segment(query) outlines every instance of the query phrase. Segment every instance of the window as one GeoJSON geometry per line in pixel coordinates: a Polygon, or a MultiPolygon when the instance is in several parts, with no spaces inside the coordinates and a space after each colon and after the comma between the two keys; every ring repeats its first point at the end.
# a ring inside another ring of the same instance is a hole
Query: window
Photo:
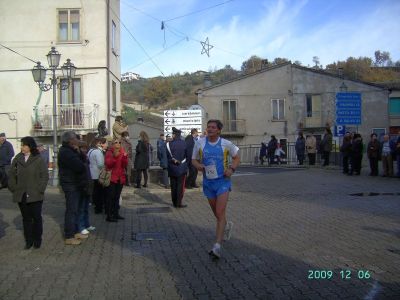
{"type": "Polygon", "coordinates": [[[112,21],[112,43],[111,48],[112,46],[112,51],[115,55],[116,47],[116,25],[114,21],[112,21]]]}
{"type": "Polygon", "coordinates": [[[400,98],[390,98],[389,101],[389,115],[392,116],[400,116],[400,98]]]}
{"type": "Polygon", "coordinates": [[[275,120],[284,120],[285,118],[284,99],[273,99],[271,100],[272,106],[272,119],[275,120]]]}
{"type": "Polygon", "coordinates": [[[306,107],[307,117],[316,117],[321,115],[321,95],[312,95],[308,94],[307,96],[306,94],[306,107]]]}
{"type": "Polygon", "coordinates": [[[237,131],[237,118],[236,114],[237,110],[236,100],[224,100],[223,103],[223,121],[226,131],[237,131]]]}
{"type": "MultiPolygon", "coordinates": [[[[66,105],[67,104],[80,104],[81,102],[81,79],[79,78],[73,78],[75,79],[71,79],[68,89],[62,90],[61,91],[60,104],[66,105]]],[[[68,79],[61,79],[60,81],[61,85],[67,85],[68,83],[68,79]]]]}
{"type": "Polygon", "coordinates": [[[112,81],[112,109],[113,111],[117,111],[117,99],[116,82],[112,81]]]}
{"type": "MultiPolygon", "coordinates": [[[[59,115],[60,125],[65,128],[71,128],[82,127],[84,124],[84,113],[81,98],[81,78],[75,78],[70,81],[70,84],[68,88],[60,91],[60,98],[59,115]]],[[[61,85],[67,85],[69,79],[61,79],[60,82],[61,85]]]]}
{"type": "Polygon", "coordinates": [[[80,41],[80,11],[75,9],[67,9],[65,10],[59,10],[58,13],[59,32],[58,30],[59,38],[58,36],[59,41],[80,41]]]}

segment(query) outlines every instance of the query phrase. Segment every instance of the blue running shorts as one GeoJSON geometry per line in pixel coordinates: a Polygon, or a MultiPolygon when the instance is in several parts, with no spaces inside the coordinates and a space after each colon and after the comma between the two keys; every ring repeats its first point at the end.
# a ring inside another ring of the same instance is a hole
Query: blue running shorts
{"type": "Polygon", "coordinates": [[[218,178],[220,179],[211,180],[207,180],[203,181],[203,192],[205,196],[209,199],[214,199],[218,196],[224,193],[232,191],[231,190],[231,181],[230,179],[222,178],[218,178]]]}

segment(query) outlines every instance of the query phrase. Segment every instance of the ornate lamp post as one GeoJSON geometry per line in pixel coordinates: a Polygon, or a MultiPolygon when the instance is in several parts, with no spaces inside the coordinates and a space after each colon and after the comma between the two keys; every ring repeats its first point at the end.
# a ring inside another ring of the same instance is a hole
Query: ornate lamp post
{"type": "Polygon", "coordinates": [[[68,58],[61,68],[64,78],[68,79],[67,83],[57,84],[56,71],[59,65],[61,55],[53,46],[47,55],[47,57],[49,68],[47,69],[42,66],[40,62],[37,62],[37,64],[32,70],[33,79],[38,85],[41,90],[46,92],[53,88],[53,180],[52,185],[57,187],[58,183],[58,177],[57,154],[58,150],[57,139],[57,106],[56,97],[57,85],[60,90],[68,89],[70,83],[70,79],[75,76],[76,68],[72,62],[68,58]],[[48,70],[51,71],[50,83],[46,84],[44,82],[46,78],[46,73],[48,70]]]}
{"type": "Polygon", "coordinates": [[[347,92],[348,88],[347,86],[343,81],[340,87],[339,86],[340,92],[347,92]]]}

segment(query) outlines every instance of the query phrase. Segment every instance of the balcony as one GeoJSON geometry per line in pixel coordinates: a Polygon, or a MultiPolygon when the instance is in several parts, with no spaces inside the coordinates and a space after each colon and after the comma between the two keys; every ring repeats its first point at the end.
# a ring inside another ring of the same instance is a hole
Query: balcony
{"type": "Polygon", "coordinates": [[[223,136],[238,137],[242,137],[246,135],[246,121],[244,120],[224,120],[223,125],[224,123],[224,126],[221,133],[223,136]]]}
{"type": "MultiPolygon", "coordinates": [[[[57,107],[57,130],[91,131],[96,129],[99,121],[99,105],[97,104],[90,105],[78,104],[59,104],[57,107]]],[[[46,105],[41,107],[37,106],[33,106],[33,132],[37,135],[43,135],[47,134],[53,130],[53,106],[50,105],[46,105]]]]}
{"type": "Polygon", "coordinates": [[[310,112],[307,112],[307,116],[304,119],[304,128],[315,128],[324,126],[323,122],[322,113],[321,111],[314,111],[310,112]]]}

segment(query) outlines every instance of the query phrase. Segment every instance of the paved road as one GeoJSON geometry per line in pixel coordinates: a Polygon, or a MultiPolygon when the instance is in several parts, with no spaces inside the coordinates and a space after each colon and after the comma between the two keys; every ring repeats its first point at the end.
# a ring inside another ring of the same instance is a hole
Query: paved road
{"type": "Polygon", "coordinates": [[[185,198],[188,208],[178,210],[171,208],[168,191],[155,186],[145,190],[124,189],[122,214],[126,217],[125,221],[114,224],[105,223],[102,216],[91,215],[92,223],[98,228],[87,241],[78,247],[64,246],[61,233],[64,209],[63,197],[57,189],[48,188],[44,210],[44,241],[41,250],[23,250],[22,226],[20,214],[7,191],[0,191],[0,299],[400,299],[400,195],[399,179],[375,178],[364,176],[343,176],[338,170],[293,170],[250,168],[241,168],[233,177],[234,187],[228,211],[229,218],[235,222],[233,238],[224,244],[223,258],[218,262],[211,260],[207,252],[213,243],[215,222],[200,189],[187,191],[185,198]]]}

